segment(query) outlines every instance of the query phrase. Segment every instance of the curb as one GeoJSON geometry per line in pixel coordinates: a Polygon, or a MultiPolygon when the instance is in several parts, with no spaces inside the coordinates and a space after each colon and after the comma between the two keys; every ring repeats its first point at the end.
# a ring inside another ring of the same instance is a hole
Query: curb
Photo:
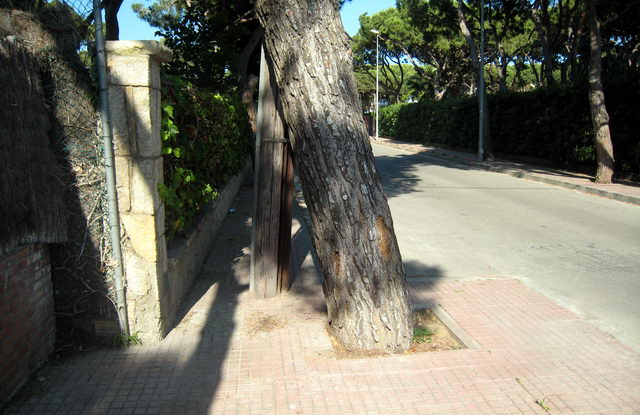
{"type": "MultiPolygon", "coordinates": [[[[495,166],[490,166],[480,162],[475,162],[462,157],[455,156],[440,152],[436,149],[434,154],[428,156],[448,160],[452,160],[469,165],[475,166],[486,171],[501,173],[514,177],[552,185],[578,191],[585,193],[599,196],[605,198],[640,206],[640,196],[627,195],[620,193],[596,188],[579,184],[571,183],[557,179],[542,177],[537,175],[514,169],[495,166]]],[[[372,140],[373,143],[383,145],[390,147],[399,148],[399,146],[378,140],[372,140]]],[[[397,144],[404,145],[421,145],[412,143],[398,142],[397,144]]]]}
{"type": "Polygon", "coordinates": [[[479,164],[478,165],[487,170],[506,174],[515,177],[553,185],[590,194],[595,195],[614,200],[628,203],[636,205],[640,205],[640,197],[622,194],[621,193],[604,190],[578,184],[570,183],[560,180],[539,176],[524,172],[505,168],[484,166],[479,164]]]}

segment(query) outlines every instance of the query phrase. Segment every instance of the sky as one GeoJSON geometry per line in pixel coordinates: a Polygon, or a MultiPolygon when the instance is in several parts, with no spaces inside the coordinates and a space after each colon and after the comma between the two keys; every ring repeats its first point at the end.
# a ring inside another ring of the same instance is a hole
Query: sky
{"type": "MultiPolygon", "coordinates": [[[[145,22],[137,18],[131,9],[131,4],[136,2],[148,5],[153,3],[153,1],[145,0],[124,0],[119,12],[118,17],[120,29],[120,40],[141,40],[154,39],[154,34],[157,29],[151,27],[145,22]]],[[[365,12],[371,15],[388,8],[395,7],[395,0],[352,0],[345,3],[341,12],[344,27],[348,34],[354,36],[359,28],[358,17],[365,12]]]]}

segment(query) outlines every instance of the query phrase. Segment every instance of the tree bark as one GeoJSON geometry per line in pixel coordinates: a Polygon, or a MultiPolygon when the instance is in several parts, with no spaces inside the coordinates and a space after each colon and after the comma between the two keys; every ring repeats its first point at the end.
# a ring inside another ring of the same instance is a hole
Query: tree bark
{"type": "Polygon", "coordinates": [[[506,80],[507,76],[508,61],[504,47],[504,46],[500,41],[498,44],[498,51],[499,59],[496,59],[495,63],[497,71],[500,92],[504,93],[508,92],[508,88],[506,80]]]}
{"type": "Polygon", "coordinates": [[[338,1],[306,0],[257,1],[257,12],[265,33],[265,43],[281,93],[285,120],[290,129],[295,162],[302,182],[306,201],[310,209],[313,231],[313,241],[324,276],[324,289],[331,332],[345,347],[352,350],[375,349],[398,351],[408,349],[412,335],[409,302],[404,272],[389,210],[380,179],[376,171],[371,148],[362,118],[353,70],[349,40],[343,28],[338,10],[338,1]]]}
{"type": "Polygon", "coordinates": [[[593,126],[597,157],[597,170],[595,178],[596,183],[611,183],[614,170],[614,157],[609,125],[609,116],[605,104],[605,100],[601,78],[602,65],[601,52],[601,42],[598,18],[595,7],[594,0],[585,0],[586,9],[588,17],[588,21],[590,32],[590,51],[589,74],[589,100],[593,126]]]}
{"type": "Polygon", "coordinates": [[[114,40],[119,40],[119,27],[117,15],[122,4],[124,0],[109,0],[105,7],[105,39],[109,41],[114,40]]]}
{"type": "Polygon", "coordinates": [[[259,81],[259,77],[253,74],[249,74],[246,79],[245,83],[242,87],[241,97],[241,101],[247,106],[247,111],[249,119],[252,135],[256,135],[256,122],[257,112],[256,105],[254,101],[254,97],[259,81]]]}

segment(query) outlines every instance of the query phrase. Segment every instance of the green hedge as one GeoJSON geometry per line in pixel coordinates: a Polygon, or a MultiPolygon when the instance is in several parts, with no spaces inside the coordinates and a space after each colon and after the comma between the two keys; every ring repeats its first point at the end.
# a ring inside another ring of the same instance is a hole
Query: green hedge
{"type": "MultiPolygon", "coordinates": [[[[595,166],[595,152],[588,100],[588,89],[586,85],[538,89],[531,92],[490,95],[488,99],[493,152],[540,158],[557,166],[568,167],[583,165],[595,166]]],[[[437,102],[429,101],[407,104],[396,104],[380,109],[380,126],[381,134],[412,142],[442,144],[448,146],[473,150],[477,148],[478,126],[478,109],[476,97],[437,102]]],[[[640,174],[640,139],[635,126],[640,115],[640,81],[635,80],[606,85],[605,90],[607,107],[611,118],[611,126],[617,172],[640,174]]]]}
{"type": "Polygon", "coordinates": [[[186,234],[190,229],[196,215],[203,206],[217,197],[218,191],[231,177],[239,172],[243,167],[250,148],[250,129],[246,107],[238,97],[219,94],[202,89],[198,89],[177,77],[167,76],[163,78],[162,131],[162,149],[164,165],[164,184],[159,185],[160,194],[165,204],[167,234],[169,238],[186,234]]]}

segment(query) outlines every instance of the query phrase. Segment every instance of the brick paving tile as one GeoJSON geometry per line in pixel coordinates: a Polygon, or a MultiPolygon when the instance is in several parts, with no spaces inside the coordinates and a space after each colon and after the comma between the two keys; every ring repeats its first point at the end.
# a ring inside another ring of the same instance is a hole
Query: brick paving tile
{"type": "Polygon", "coordinates": [[[90,352],[62,364],[45,366],[38,375],[47,379],[44,386],[31,383],[7,409],[7,414],[61,414],[296,415],[300,414],[379,415],[545,414],[544,405],[553,414],[640,414],[640,355],[515,279],[490,277],[464,281],[410,279],[410,295],[415,304],[439,304],[479,344],[480,348],[431,353],[355,359],[336,358],[324,327],[324,301],[307,234],[295,220],[293,261],[297,278],[291,292],[269,300],[254,300],[248,290],[251,190],[243,187],[234,203],[235,213],[228,216],[194,286],[181,320],[163,341],[156,344],[90,352]],[[267,330],[252,323],[264,315],[280,323],[267,330]]]}

